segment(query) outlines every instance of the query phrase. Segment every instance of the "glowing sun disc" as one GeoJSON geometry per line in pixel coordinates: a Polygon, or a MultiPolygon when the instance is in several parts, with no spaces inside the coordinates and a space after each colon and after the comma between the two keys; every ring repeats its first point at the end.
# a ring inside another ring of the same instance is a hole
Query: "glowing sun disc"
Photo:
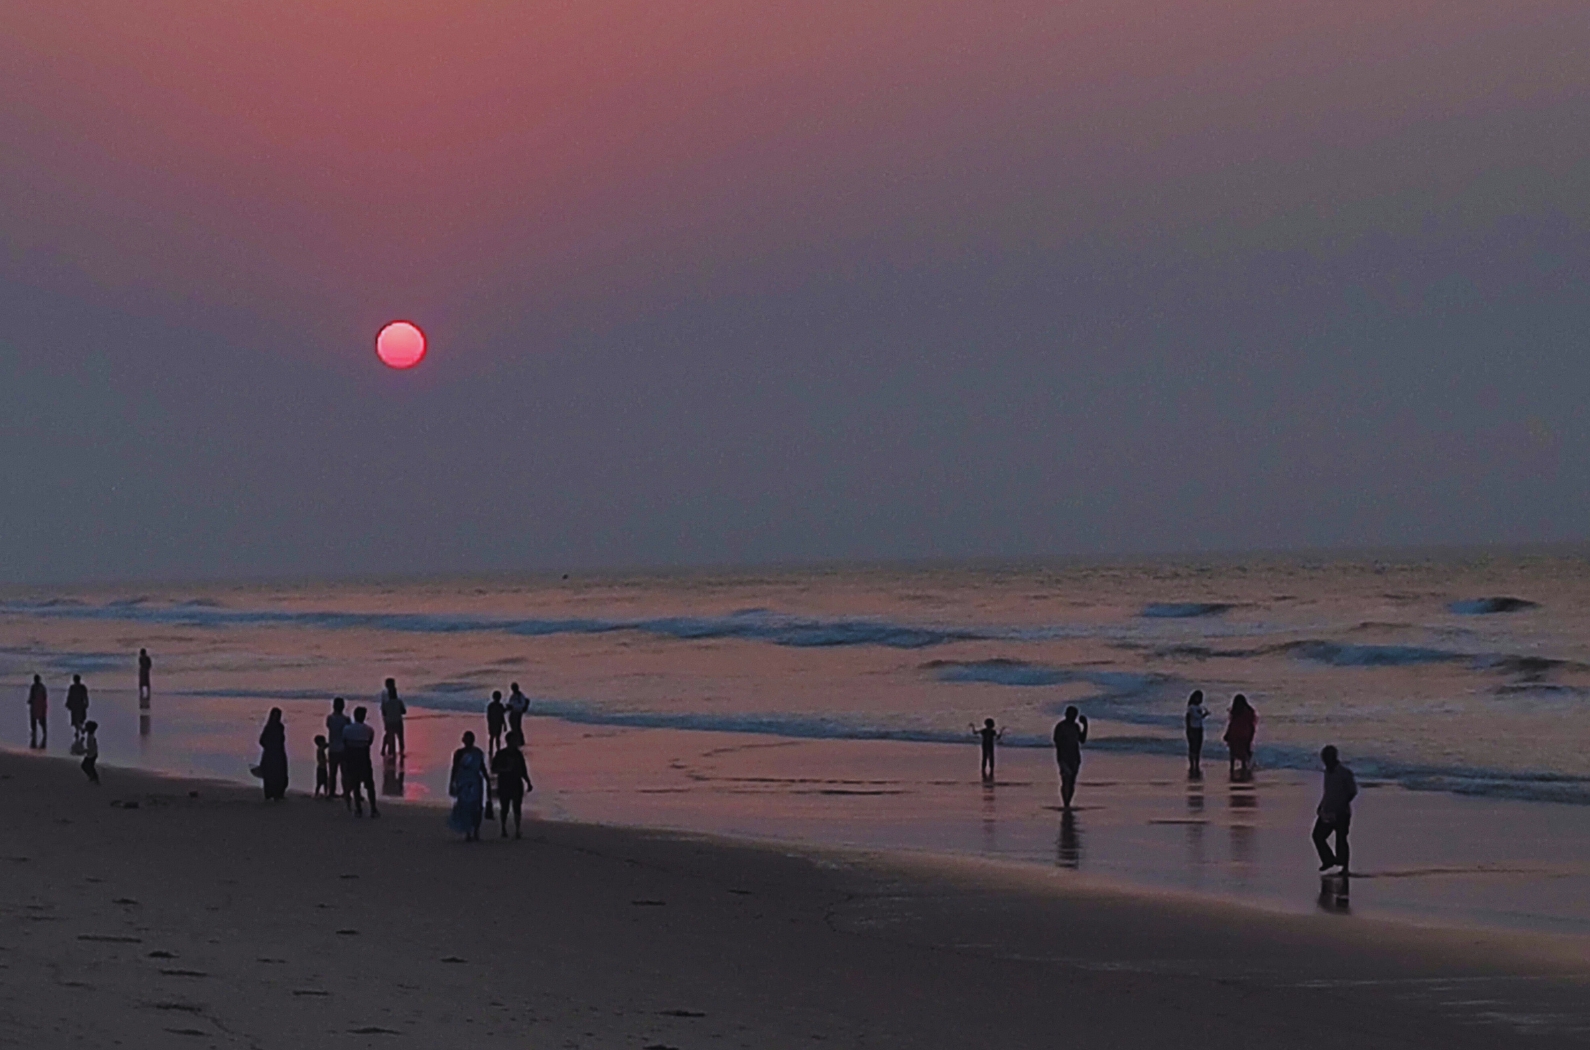
{"type": "Polygon", "coordinates": [[[406,321],[394,321],[382,328],[376,339],[376,352],[383,363],[395,369],[406,369],[417,365],[426,355],[426,342],[424,334],[416,325],[406,321]]]}

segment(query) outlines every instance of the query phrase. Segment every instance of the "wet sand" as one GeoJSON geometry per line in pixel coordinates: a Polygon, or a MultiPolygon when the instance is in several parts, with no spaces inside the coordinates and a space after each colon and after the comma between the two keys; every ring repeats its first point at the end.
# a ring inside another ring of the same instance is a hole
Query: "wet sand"
{"type": "Polygon", "coordinates": [[[782,846],[565,822],[534,822],[525,839],[464,844],[443,831],[435,808],[389,803],[381,821],[352,819],[341,806],[296,798],[268,807],[250,789],[108,769],[98,791],[64,760],[0,754],[0,808],[7,834],[0,861],[0,1045],[168,1047],[474,1046],[667,1047],[953,1046],[957,1045],[1138,1047],[1173,1039],[1178,1046],[1476,1047],[1584,1044],[1590,1027],[1583,949],[1574,939],[1423,929],[1369,919],[1271,913],[1181,894],[1124,892],[1080,874],[1017,864],[782,846]]]}

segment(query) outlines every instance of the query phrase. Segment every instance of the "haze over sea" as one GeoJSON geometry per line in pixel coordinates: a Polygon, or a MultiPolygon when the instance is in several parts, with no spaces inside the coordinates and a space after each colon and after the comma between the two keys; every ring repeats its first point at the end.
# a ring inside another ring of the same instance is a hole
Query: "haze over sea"
{"type": "Polygon", "coordinates": [[[410,709],[479,712],[493,690],[519,680],[534,701],[533,713],[580,724],[758,733],[789,737],[966,742],[968,722],[990,716],[1009,728],[1005,744],[1044,748],[1058,710],[1074,702],[1093,720],[1092,751],[1180,754],[1181,708],[1193,687],[1208,691],[1220,725],[1233,692],[1246,692],[1260,713],[1258,759],[1263,768],[1312,769],[1318,746],[1334,741],[1361,774],[1410,787],[1574,804],[1590,798],[1590,663],[1590,561],[1561,552],[1159,560],[1089,565],[865,567],[575,577],[9,590],[0,604],[0,681],[19,698],[36,671],[57,689],[66,673],[83,672],[96,694],[132,691],[131,654],[144,645],[156,656],[157,693],[263,714],[274,703],[341,696],[370,703],[386,675],[397,676],[410,709]]]}

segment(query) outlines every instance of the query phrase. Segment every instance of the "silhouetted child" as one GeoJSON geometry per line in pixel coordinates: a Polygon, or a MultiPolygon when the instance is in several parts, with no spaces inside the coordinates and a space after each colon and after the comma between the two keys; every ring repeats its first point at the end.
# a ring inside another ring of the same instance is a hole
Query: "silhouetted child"
{"type": "Polygon", "coordinates": [[[493,691],[491,700],[486,709],[488,736],[488,753],[495,753],[502,745],[502,736],[506,714],[506,708],[502,701],[502,691],[493,691]]]}
{"type": "Polygon", "coordinates": [[[97,759],[99,752],[96,734],[98,726],[96,721],[87,721],[82,727],[84,735],[82,744],[85,757],[80,766],[92,784],[98,785],[100,781],[96,767],[97,759]]]}
{"type": "Polygon", "coordinates": [[[986,781],[993,781],[995,773],[995,744],[1003,735],[1004,729],[996,730],[994,719],[988,718],[981,729],[972,726],[974,734],[981,738],[981,777],[986,781]]]}
{"type": "Polygon", "coordinates": [[[314,794],[314,798],[329,797],[328,768],[329,764],[328,755],[329,742],[325,736],[318,735],[313,738],[316,746],[316,778],[314,794]]]}

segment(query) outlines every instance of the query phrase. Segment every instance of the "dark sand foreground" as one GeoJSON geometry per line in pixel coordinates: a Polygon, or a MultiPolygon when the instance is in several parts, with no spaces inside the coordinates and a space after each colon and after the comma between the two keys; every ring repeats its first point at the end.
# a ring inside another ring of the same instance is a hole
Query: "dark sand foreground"
{"type": "Polygon", "coordinates": [[[573,823],[533,823],[524,840],[466,845],[446,832],[436,808],[387,806],[380,821],[352,819],[341,806],[296,798],[268,807],[249,789],[107,769],[97,792],[68,761],[0,753],[0,1046],[63,1047],[773,1047],[1465,1047],[1590,1045],[1590,961],[1580,940],[1412,928],[1354,917],[1281,915],[1214,902],[1120,891],[1028,867],[791,849],[573,823]]]}

